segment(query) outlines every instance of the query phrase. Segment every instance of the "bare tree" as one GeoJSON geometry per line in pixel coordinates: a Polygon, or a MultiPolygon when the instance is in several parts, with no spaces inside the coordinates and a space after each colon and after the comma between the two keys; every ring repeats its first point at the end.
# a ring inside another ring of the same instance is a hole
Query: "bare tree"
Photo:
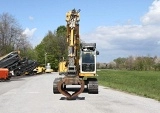
{"type": "Polygon", "coordinates": [[[24,46],[26,46],[27,41],[26,36],[22,35],[23,30],[22,29],[16,20],[13,16],[7,13],[2,13],[4,14],[0,14],[0,56],[5,54],[16,49],[24,48],[24,46]]]}

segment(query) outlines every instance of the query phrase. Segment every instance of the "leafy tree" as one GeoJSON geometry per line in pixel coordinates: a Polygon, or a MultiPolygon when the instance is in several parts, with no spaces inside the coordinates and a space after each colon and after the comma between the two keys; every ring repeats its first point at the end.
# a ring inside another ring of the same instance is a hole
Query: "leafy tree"
{"type": "Polygon", "coordinates": [[[67,41],[66,36],[66,31],[67,33],[66,28],[65,26],[59,26],[56,31],[56,35],[57,39],[56,37],[57,41],[56,39],[58,45],[57,45],[59,49],[59,58],[62,59],[62,57],[66,58],[67,57],[67,53],[68,47],[67,48],[67,43],[66,39],[67,41]]]}
{"type": "Polygon", "coordinates": [[[121,69],[125,67],[125,64],[126,58],[122,58],[120,57],[116,59],[114,59],[115,64],[116,62],[116,67],[119,69],[121,69]]]}
{"type": "Polygon", "coordinates": [[[145,70],[151,70],[152,66],[153,68],[154,62],[154,58],[153,58],[149,56],[145,57],[144,56],[145,64],[145,70]]]}
{"type": "Polygon", "coordinates": [[[67,50],[66,35],[65,36],[66,32],[66,28],[65,26],[62,26],[58,27],[55,33],[54,33],[50,31],[48,31],[47,35],[44,37],[40,44],[35,47],[36,54],[37,56],[37,60],[39,63],[44,65],[45,63],[45,56],[46,58],[46,62],[51,64],[51,67],[56,71],[58,69],[58,65],[60,60],[62,57],[66,57],[67,55],[67,50]]]}
{"type": "Polygon", "coordinates": [[[56,31],[57,38],[58,37],[66,37],[66,27],[64,26],[59,26],[56,31]]]}
{"type": "Polygon", "coordinates": [[[153,66],[156,72],[156,70],[160,71],[160,63],[157,63],[153,66]]]}
{"type": "Polygon", "coordinates": [[[38,63],[43,64],[41,65],[45,65],[45,54],[44,43],[41,42],[40,44],[35,47],[36,58],[37,58],[38,63]]]}

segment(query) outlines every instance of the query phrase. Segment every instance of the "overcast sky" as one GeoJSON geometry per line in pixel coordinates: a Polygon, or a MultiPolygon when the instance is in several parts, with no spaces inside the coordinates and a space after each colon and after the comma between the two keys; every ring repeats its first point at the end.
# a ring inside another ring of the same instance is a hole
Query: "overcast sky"
{"type": "Polygon", "coordinates": [[[58,27],[61,25],[66,25],[65,18],[65,13],[70,10],[74,8],[81,9],[80,16],[80,36],[83,41],[88,42],[97,42],[97,48],[101,54],[98,57],[98,62],[103,62],[107,63],[119,57],[138,56],[148,56],[146,55],[155,56],[155,55],[160,56],[160,4],[160,0],[97,0],[11,0],[0,0],[0,14],[7,12],[15,17],[18,21],[24,30],[24,34],[28,35],[28,40],[35,46],[40,43],[44,36],[47,34],[48,30],[54,31],[58,27]]]}

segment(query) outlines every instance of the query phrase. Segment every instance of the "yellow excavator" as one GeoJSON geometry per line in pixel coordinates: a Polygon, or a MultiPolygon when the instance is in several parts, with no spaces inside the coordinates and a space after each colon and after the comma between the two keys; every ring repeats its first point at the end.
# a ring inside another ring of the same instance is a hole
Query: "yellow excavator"
{"type": "Polygon", "coordinates": [[[74,9],[66,13],[66,20],[67,24],[66,29],[67,27],[67,33],[66,40],[68,44],[68,56],[66,61],[63,60],[63,61],[59,63],[59,74],[62,75],[63,73],[64,77],[56,78],[53,83],[53,93],[56,94],[62,94],[68,99],[72,99],[78,97],[79,94],[83,92],[86,87],[89,94],[98,94],[98,82],[96,76],[96,59],[98,54],[99,56],[99,52],[96,49],[96,43],[83,43],[80,41],[79,32],[79,26],[80,16],[79,14],[80,10],[76,10],[74,9]],[[71,85],[76,85],[80,86],[78,89],[78,90],[75,88],[70,89],[66,87],[69,86],[73,86],[71,85]],[[68,93],[72,91],[74,93],[70,94],[72,93],[68,93]]]}

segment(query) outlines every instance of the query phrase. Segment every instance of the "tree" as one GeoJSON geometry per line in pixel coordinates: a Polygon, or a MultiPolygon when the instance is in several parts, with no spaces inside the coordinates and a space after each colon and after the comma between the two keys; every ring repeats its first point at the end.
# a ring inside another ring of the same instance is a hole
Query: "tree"
{"type": "Polygon", "coordinates": [[[58,45],[57,45],[59,49],[59,58],[63,58],[62,57],[66,58],[67,56],[67,49],[68,51],[67,43],[66,34],[67,30],[65,26],[59,26],[56,31],[56,38],[57,36],[56,40],[58,45]]]}
{"type": "Polygon", "coordinates": [[[133,56],[129,56],[126,60],[125,64],[126,68],[126,69],[131,70],[135,70],[134,60],[135,62],[135,60],[133,56]]]}
{"type": "Polygon", "coordinates": [[[159,59],[156,55],[154,58],[154,66],[153,66],[156,72],[157,68],[160,72],[160,57],[159,59]]]}
{"type": "Polygon", "coordinates": [[[40,44],[35,47],[35,51],[37,59],[36,59],[39,64],[44,65],[45,65],[45,52],[44,43],[41,42],[40,44]]]}
{"type": "Polygon", "coordinates": [[[113,61],[109,63],[108,62],[107,67],[109,69],[115,69],[116,67],[116,63],[113,61]]]}
{"type": "Polygon", "coordinates": [[[45,65],[45,56],[46,58],[48,63],[50,63],[52,68],[55,70],[59,69],[58,68],[59,54],[59,50],[58,45],[56,41],[56,37],[55,34],[54,34],[50,31],[48,31],[47,35],[44,37],[40,44],[35,47],[35,51],[37,56],[37,61],[40,63],[38,64],[45,65]]]}
{"type": "Polygon", "coordinates": [[[114,59],[114,61],[116,64],[116,68],[121,69],[125,67],[125,64],[126,58],[122,58],[120,57],[116,59],[114,59]]]}
{"type": "Polygon", "coordinates": [[[11,15],[7,13],[4,13],[0,15],[0,56],[7,54],[12,51],[17,50],[22,50],[25,54],[24,50],[25,51],[29,48],[31,48],[31,46],[27,40],[26,36],[22,34],[23,32],[23,31],[16,19],[11,15]]]}
{"type": "Polygon", "coordinates": [[[58,37],[62,37],[66,38],[66,30],[67,30],[65,26],[59,26],[56,31],[56,36],[58,37]]]}
{"type": "Polygon", "coordinates": [[[66,34],[66,27],[64,26],[59,26],[54,33],[50,31],[48,31],[47,35],[44,37],[40,44],[35,47],[35,51],[37,56],[37,60],[40,64],[44,64],[45,62],[45,56],[46,58],[48,63],[50,63],[52,68],[55,70],[59,69],[58,68],[58,64],[62,58],[63,57],[67,58],[67,51],[66,34]],[[45,55],[46,53],[46,57],[45,55]]]}
{"type": "Polygon", "coordinates": [[[154,62],[154,58],[153,58],[149,56],[145,57],[144,56],[145,62],[145,70],[151,70],[152,66],[153,68],[154,62]]]}

